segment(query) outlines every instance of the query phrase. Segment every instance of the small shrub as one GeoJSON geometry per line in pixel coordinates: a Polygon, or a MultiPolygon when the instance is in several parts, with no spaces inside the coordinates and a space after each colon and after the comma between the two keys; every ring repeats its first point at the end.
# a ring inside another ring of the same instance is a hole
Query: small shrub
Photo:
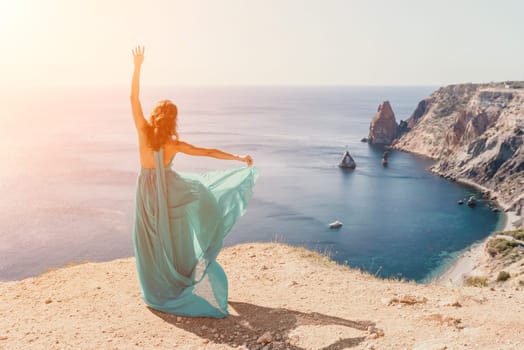
{"type": "Polygon", "coordinates": [[[488,243],[488,253],[493,257],[500,254],[504,256],[508,254],[511,250],[519,245],[517,242],[506,240],[508,239],[500,238],[494,238],[496,239],[491,239],[488,243]]]}
{"type": "MultiPolygon", "coordinates": [[[[495,232],[495,235],[501,235],[510,236],[516,239],[518,239],[522,241],[524,241],[524,229],[518,229],[520,230],[503,231],[499,231],[495,232]]],[[[513,188],[514,189],[510,189],[510,191],[515,189],[513,188]]]]}
{"type": "Polygon", "coordinates": [[[464,283],[466,286],[485,287],[487,286],[487,279],[486,277],[478,276],[473,276],[468,278],[467,278],[464,283]]]}
{"type": "Polygon", "coordinates": [[[498,282],[502,282],[507,280],[511,277],[509,273],[505,271],[500,271],[497,277],[496,281],[498,282]]]}
{"type": "Polygon", "coordinates": [[[501,233],[503,234],[514,237],[515,239],[520,240],[524,240],[524,229],[520,229],[518,230],[508,231],[501,233]]]}
{"type": "Polygon", "coordinates": [[[524,279],[522,280],[520,280],[519,283],[520,286],[524,287],[524,279]]]}

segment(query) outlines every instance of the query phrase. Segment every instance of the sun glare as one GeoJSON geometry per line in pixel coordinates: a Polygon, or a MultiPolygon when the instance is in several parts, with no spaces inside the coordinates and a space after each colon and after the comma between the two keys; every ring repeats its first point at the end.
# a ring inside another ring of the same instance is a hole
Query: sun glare
{"type": "Polygon", "coordinates": [[[16,23],[16,18],[20,13],[22,4],[21,2],[10,0],[0,0],[0,27],[3,30],[9,28],[12,24],[16,23]]]}
{"type": "Polygon", "coordinates": [[[36,6],[37,4],[23,0],[19,1],[15,0],[0,0],[0,43],[3,47],[3,49],[8,49],[20,39],[21,33],[26,33],[33,27],[30,25],[31,21],[34,17],[33,12],[37,12],[36,6]]]}

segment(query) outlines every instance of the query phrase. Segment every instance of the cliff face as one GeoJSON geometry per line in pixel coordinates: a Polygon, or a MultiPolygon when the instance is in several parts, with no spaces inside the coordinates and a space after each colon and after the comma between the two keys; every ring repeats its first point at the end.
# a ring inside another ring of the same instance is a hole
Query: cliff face
{"type": "Polygon", "coordinates": [[[441,88],[419,103],[416,109],[408,120],[404,132],[393,144],[394,148],[430,157],[438,160],[431,170],[441,175],[452,179],[469,180],[498,194],[500,200],[505,204],[521,206],[524,201],[524,124],[524,88],[519,83],[507,84],[469,84],[453,85],[441,88]]]}
{"type": "Polygon", "coordinates": [[[389,145],[393,142],[397,135],[397,130],[398,126],[396,122],[394,113],[390,105],[389,101],[385,101],[380,104],[376,113],[373,117],[370,126],[368,138],[368,142],[372,144],[378,144],[389,145]]]}

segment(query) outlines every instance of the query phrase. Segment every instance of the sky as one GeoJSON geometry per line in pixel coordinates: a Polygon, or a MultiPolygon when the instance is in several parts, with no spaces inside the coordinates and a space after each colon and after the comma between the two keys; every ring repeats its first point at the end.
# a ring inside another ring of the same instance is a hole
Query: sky
{"type": "Polygon", "coordinates": [[[0,0],[0,86],[121,86],[129,84],[132,67],[131,47],[138,44],[147,47],[141,82],[146,85],[444,85],[453,83],[513,80],[524,80],[524,1],[516,0],[287,0],[89,0],[0,0]]]}

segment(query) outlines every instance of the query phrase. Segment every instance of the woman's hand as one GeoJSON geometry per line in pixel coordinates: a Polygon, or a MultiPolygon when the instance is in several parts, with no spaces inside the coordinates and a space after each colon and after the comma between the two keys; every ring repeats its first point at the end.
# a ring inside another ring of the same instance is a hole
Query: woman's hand
{"type": "Polygon", "coordinates": [[[241,161],[246,162],[246,164],[249,166],[247,167],[251,167],[253,163],[252,157],[250,155],[246,155],[242,157],[241,156],[241,161]]]}
{"type": "Polygon", "coordinates": [[[144,47],[136,46],[132,51],[134,59],[134,67],[131,88],[130,100],[132,109],[133,116],[136,128],[140,137],[142,131],[147,123],[143,115],[142,107],[139,99],[140,83],[140,68],[144,58],[144,47]]]}
{"type": "Polygon", "coordinates": [[[141,66],[142,62],[143,64],[145,48],[144,47],[136,46],[132,51],[134,58],[134,65],[137,67],[141,66]]]}

